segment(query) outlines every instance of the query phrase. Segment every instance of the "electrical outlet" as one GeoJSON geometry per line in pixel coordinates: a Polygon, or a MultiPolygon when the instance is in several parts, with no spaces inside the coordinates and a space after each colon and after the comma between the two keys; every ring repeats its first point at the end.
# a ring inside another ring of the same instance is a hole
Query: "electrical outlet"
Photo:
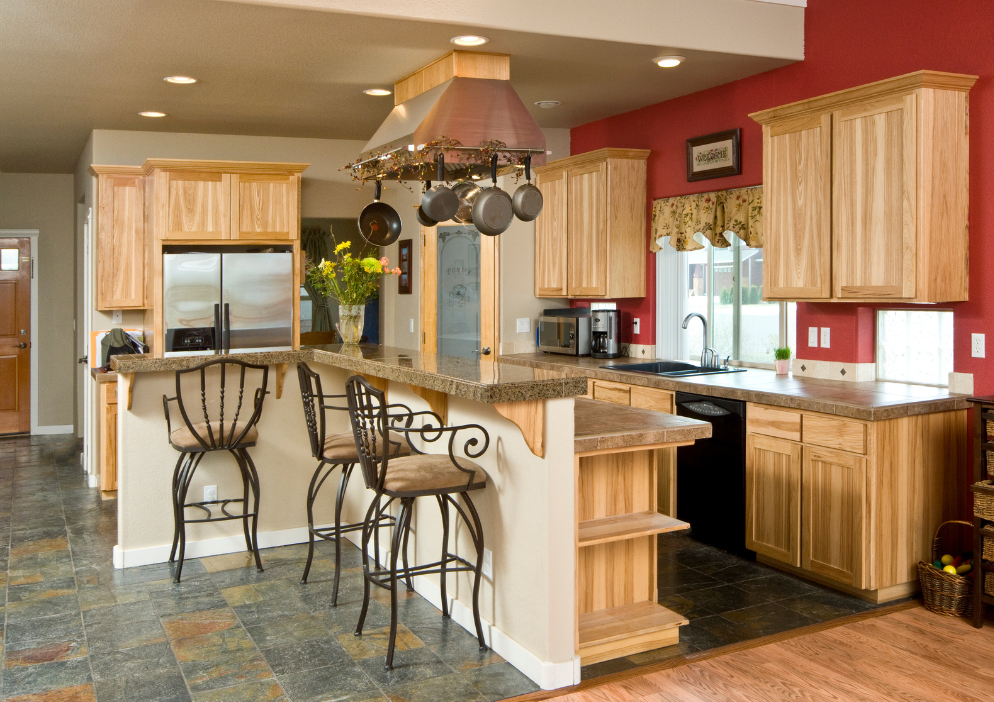
{"type": "Polygon", "coordinates": [[[112,315],[112,323],[117,324],[123,324],[123,310],[113,310],[112,315]]]}
{"type": "Polygon", "coordinates": [[[517,318],[516,323],[516,331],[521,333],[525,333],[530,332],[531,328],[530,324],[531,320],[530,318],[517,318]]]}
{"type": "Polygon", "coordinates": [[[972,333],[971,337],[972,343],[971,348],[972,357],[981,358],[985,358],[985,334],[972,333]]]}
{"type": "Polygon", "coordinates": [[[820,344],[821,348],[830,348],[830,328],[824,326],[821,330],[821,340],[820,344]]]}
{"type": "Polygon", "coordinates": [[[409,322],[409,331],[410,333],[414,333],[414,319],[410,317],[409,322]]]}
{"type": "Polygon", "coordinates": [[[212,502],[217,501],[217,486],[215,485],[204,486],[204,502],[212,502]]]}
{"type": "Polygon", "coordinates": [[[809,327],[808,334],[808,346],[814,348],[818,347],[818,327],[809,327]]]}
{"type": "Polygon", "coordinates": [[[484,551],[482,572],[483,576],[493,581],[492,551],[485,548],[484,551]]]}
{"type": "Polygon", "coordinates": [[[633,320],[633,334],[640,334],[640,318],[636,317],[633,320]]]}

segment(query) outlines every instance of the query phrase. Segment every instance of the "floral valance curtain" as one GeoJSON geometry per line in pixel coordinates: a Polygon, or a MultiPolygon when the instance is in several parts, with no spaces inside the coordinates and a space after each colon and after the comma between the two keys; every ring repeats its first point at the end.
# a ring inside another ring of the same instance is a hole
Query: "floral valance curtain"
{"type": "Polygon", "coordinates": [[[661,249],[663,237],[669,237],[669,244],[678,251],[690,251],[703,248],[703,244],[693,237],[698,232],[715,247],[724,248],[731,246],[730,234],[737,236],[749,247],[761,248],[763,244],[762,186],[659,199],[654,201],[652,220],[651,250],[655,252],[661,249]]]}

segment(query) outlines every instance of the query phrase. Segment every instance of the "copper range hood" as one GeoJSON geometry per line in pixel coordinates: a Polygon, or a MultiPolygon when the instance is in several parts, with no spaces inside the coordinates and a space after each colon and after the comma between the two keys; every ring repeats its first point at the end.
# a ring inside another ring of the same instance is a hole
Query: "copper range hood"
{"type": "MultiPolygon", "coordinates": [[[[506,145],[499,163],[499,172],[512,172],[516,161],[530,155],[532,166],[544,165],[546,161],[546,141],[545,136],[509,82],[509,55],[454,51],[395,84],[395,107],[365,147],[360,162],[367,163],[392,160],[433,160],[441,149],[424,146],[442,139],[458,141],[462,148],[448,147],[444,149],[447,178],[451,180],[489,176],[490,167],[479,159],[480,146],[496,140],[506,145]]],[[[402,180],[432,179],[430,175],[422,176],[422,169],[402,168],[399,173],[402,180]]]]}

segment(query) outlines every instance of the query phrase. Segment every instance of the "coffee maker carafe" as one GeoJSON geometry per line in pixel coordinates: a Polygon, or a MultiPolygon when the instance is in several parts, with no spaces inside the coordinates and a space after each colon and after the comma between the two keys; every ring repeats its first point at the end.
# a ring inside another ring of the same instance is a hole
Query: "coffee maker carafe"
{"type": "Polygon", "coordinates": [[[621,357],[620,346],[620,313],[616,310],[606,309],[602,310],[592,310],[591,315],[591,356],[594,358],[609,359],[621,357]]]}

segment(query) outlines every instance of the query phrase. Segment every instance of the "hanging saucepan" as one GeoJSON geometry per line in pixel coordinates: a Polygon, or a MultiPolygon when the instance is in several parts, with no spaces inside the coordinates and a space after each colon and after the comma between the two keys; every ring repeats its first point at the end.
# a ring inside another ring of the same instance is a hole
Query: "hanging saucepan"
{"type": "Polygon", "coordinates": [[[512,207],[515,215],[522,221],[532,221],[541,213],[543,206],[543,196],[540,190],[530,182],[530,173],[531,155],[525,158],[525,166],[526,184],[517,188],[512,198],[512,207]]]}
{"type": "MultiPolygon", "coordinates": [[[[422,205],[419,205],[416,210],[416,218],[421,225],[425,227],[433,227],[437,225],[437,221],[429,217],[424,211],[422,205]]],[[[426,192],[431,189],[431,181],[426,181],[426,192]]]]}
{"type": "Polygon", "coordinates": [[[498,156],[494,155],[491,160],[491,168],[492,186],[483,190],[476,196],[472,209],[473,223],[476,229],[482,234],[493,236],[501,234],[509,227],[513,220],[512,197],[498,187],[496,181],[498,156]]]}
{"type": "Polygon", "coordinates": [[[457,222],[465,224],[473,224],[473,219],[472,212],[475,199],[479,194],[481,190],[477,184],[471,181],[462,181],[455,184],[452,189],[459,199],[459,206],[453,218],[457,222]]]}
{"type": "Polygon", "coordinates": [[[440,154],[437,160],[437,184],[433,187],[429,187],[422,196],[421,209],[427,217],[437,222],[450,220],[456,213],[460,204],[458,196],[449,188],[445,185],[444,156],[440,154]]]}
{"type": "Polygon", "coordinates": [[[380,180],[376,180],[375,184],[374,201],[365,207],[360,214],[358,222],[360,232],[367,242],[375,246],[387,246],[397,241],[401,233],[401,217],[394,208],[380,200],[382,192],[382,184],[380,180]]]}

